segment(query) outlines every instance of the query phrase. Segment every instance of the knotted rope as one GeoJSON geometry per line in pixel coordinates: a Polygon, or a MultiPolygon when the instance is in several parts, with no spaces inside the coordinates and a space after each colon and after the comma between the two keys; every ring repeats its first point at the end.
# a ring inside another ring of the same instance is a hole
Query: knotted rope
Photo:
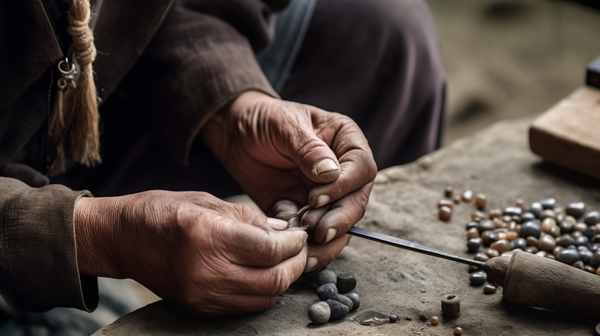
{"type": "Polygon", "coordinates": [[[69,126],[65,121],[65,114],[62,110],[67,106],[72,105],[68,117],[71,121],[70,126],[70,154],[73,160],[90,167],[101,162],[99,151],[100,146],[99,135],[99,117],[96,90],[93,76],[92,63],[97,55],[92,31],[89,27],[91,12],[89,0],[73,0],[68,17],[69,23],[67,30],[72,39],[72,49],[79,67],[79,78],[77,82],[70,84],[73,89],[72,95],[66,94],[63,81],[63,90],[59,79],[59,89],[55,103],[54,113],[51,118],[49,130],[53,145],[57,148],[56,158],[51,169],[51,174],[64,171],[66,161],[63,140],[65,128],[69,126]],[[72,97],[71,104],[64,101],[72,97]]]}

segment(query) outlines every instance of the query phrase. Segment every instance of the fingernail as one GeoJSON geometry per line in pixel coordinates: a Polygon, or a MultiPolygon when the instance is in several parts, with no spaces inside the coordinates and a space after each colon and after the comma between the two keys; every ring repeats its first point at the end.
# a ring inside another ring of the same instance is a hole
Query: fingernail
{"type": "Polygon", "coordinates": [[[318,262],[317,258],[313,257],[309,257],[307,261],[305,272],[309,272],[314,270],[318,262]]]}
{"type": "Polygon", "coordinates": [[[327,195],[322,195],[318,197],[317,202],[315,205],[315,208],[319,208],[329,203],[330,199],[331,198],[327,195]]]}
{"type": "Polygon", "coordinates": [[[316,164],[315,169],[317,175],[319,175],[326,172],[334,171],[339,169],[338,165],[331,159],[324,159],[322,160],[316,164]]]}
{"type": "Polygon", "coordinates": [[[267,217],[269,218],[267,220],[271,228],[275,230],[284,230],[288,228],[289,227],[289,223],[286,221],[279,219],[267,217]]]}
{"type": "Polygon", "coordinates": [[[338,231],[334,228],[331,228],[327,230],[325,241],[324,243],[327,243],[332,240],[335,236],[337,232],[338,231]]]}

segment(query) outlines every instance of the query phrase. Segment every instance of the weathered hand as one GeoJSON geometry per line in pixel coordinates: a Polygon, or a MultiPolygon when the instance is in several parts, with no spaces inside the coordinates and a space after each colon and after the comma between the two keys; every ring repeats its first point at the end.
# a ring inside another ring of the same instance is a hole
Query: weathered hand
{"type": "Polygon", "coordinates": [[[306,232],[299,227],[280,231],[272,229],[288,224],[280,220],[265,217],[245,207],[222,201],[206,193],[152,191],[120,197],[98,198],[82,198],[76,203],[75,221],[78,261],[80,272],[88,275],[135,279],[166,300],[174,302],[194,316],[234,315],[266,310],[274,304],[277,296],[285,292],[291,283],[297,279],[305,269],[307,256],[306,232]]]}
{"type": "Polygon", "coordinates": [[[314,231],[315,242],[309,243],[309,259],[307,263],[307,271],[315,270],[331,262],[351,238],[344,233],[357,222],[364,213],[377,169],[366,139],[358,126],[350,118],[337,113],[327,112],[311,106],[279,100],[257,92],[246,92],[217,114],[203,127],[202,136],[204,141],[253,200],[269,215],[287,219],[297,213],[299,207],[308,204],[311,209],[302,217],[302,223],[314,231]]]}

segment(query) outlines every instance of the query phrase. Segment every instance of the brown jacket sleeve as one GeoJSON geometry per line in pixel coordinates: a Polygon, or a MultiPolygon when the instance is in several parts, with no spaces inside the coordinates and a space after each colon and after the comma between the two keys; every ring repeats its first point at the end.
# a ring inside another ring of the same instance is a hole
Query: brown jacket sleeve
{"type": "Polygon", "coordinates": [[[215,13],[207,14],[200,11],[208,9],[198,4],[212,1],[175,1],[162,25],[126,80],[129,89],[133,91],[140,102],[146,117],[150,118],[166,144],[177,159],[186,163],[191,144],[201,128],[214,113],[245,91],[254,90],[278,97],[263,74],[256,60],[253,47],[259,48],[264,45],[268,26],[263,15],[271,10],[264,1],[248,0],[227,1],[228,5],[218,10],[215,6],[211,7],[215,13]],[[241,24],[239,20],[245,20],[246,24],[241,24]],[[248,9],[244,17],[242,11],[248,9]]]}
{"type": "Polygon", "coordinates": [[[40,188],[32,188],[15,179],[0,177],[0,316],[5,315],[16,317],[26,311],[45,311],[55,307],[72,307],[90,311],[96,308],[98,300],[97,278],[81,276],[78,271],[73,221],[74,205],[79,197],[92,195],[86,191],[77,192],[60,185],[50,185],[40,188]]]}

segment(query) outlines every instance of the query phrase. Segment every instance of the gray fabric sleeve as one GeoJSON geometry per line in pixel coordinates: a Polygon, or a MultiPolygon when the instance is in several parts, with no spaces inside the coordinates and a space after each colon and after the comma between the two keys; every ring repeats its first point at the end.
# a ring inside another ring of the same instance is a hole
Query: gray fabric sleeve
{"type": "Polygon", "coordinates": [[[56,307],[70,307],[91,311],[96,308],[98,301],[97,278],[80,276],[77,263],[74,224],[74,204],[81,197],[92,195],[86,191],[73,191],[61,185],[50,185],[40,188],[32,188],[15,179],[0,177],[0,315],[16,317],[27,311],[41,312],[56,307]]]}

